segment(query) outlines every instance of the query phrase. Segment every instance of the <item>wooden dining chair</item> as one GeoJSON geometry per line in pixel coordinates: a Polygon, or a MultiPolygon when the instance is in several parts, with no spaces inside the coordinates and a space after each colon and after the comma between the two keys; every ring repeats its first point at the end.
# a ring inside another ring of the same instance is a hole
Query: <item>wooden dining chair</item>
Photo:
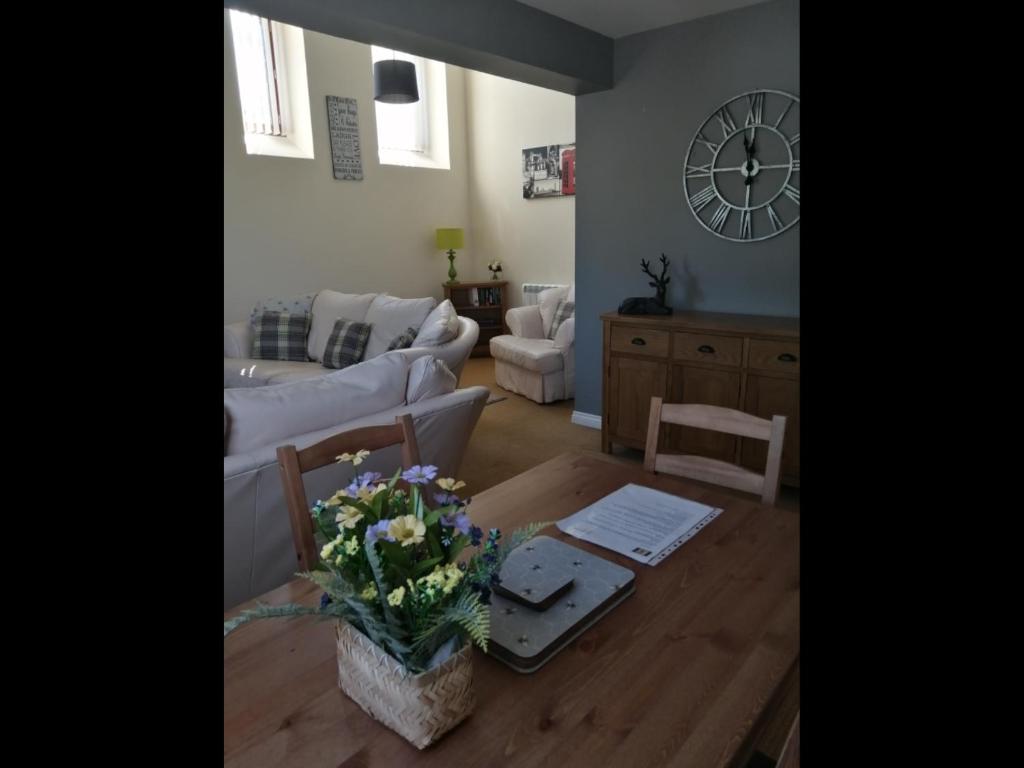
{"type": "Polygon", "coordinates": [[[800,716],[798,711],[785,743],[780,754],[779,759],[776,764],[776,768],[799,768],[800,762],[800,716]]]}
{"type": "Polygon", "coordinates": [[[310,510],[302,479],[303,474],[335,462],[341,453],[353,453],[363,449],[372,451],[398,444],[402,446],[402,462],[405,469],[421,463],[411,414],[396,417],[395,425],[363,427],[334,435],[298,451],[293,444],[277,447],[278,462],[281,470],[284,494],[288,510],[299,569],[303,571],[311,570],[319,560],[310,510]]]}
{"type": "Polygon", "coordinates": [[[774,505],[779,490],[782,448],[785,434],[786,417],[777,414],[769,420],[736,410],[717,406],[698,404],[663,404],[661,397],[652,397],[644,462],[645,469],[650,472],[663,472],[761,495],[762,504],[774,505]],[[765,474],[758,474],[741,466],[720,460],[701,456],[657,453],[661,423],[698,428],[767,441],[768,450],[765,474]]]}

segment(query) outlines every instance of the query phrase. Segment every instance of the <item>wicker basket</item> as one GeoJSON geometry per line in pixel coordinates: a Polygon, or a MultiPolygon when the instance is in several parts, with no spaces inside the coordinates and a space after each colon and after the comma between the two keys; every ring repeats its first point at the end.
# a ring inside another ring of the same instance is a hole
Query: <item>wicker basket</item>
{"type": "Polygon", "coordinates": [[[339,621],[336,629],[338,659],[339,687],[369,715],[399,734],[419,749],[428,746],[467,717],[475,708],[476,700],[472,682],[472,647],[469,642],[439,666],[417,675],[410,675],[401,664],[374,644],[363,634],[344,621],[339,621]]]}

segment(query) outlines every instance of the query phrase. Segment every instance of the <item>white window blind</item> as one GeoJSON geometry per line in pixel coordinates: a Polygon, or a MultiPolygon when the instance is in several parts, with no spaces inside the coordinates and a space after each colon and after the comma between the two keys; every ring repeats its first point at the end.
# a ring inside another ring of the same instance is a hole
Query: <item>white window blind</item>
{"type": "Polygon", "coordinates": [[[412,62],[416,67],[417,85],[420,97],[418,101],[408,104],[389,104],[374,101],[377,125],[378,148],[382,150],[395,150],[425,153],[429,152],[429,128],[428,95],[425,76],[426,64],[424,58],[372,45],[372,64],[380,60],[393,59],[412,62]]]}
{"type": "Polygon", "coordinates": [[[247,133],[275,136],[287,136],[289,131],[286,94],[284,90],[283,51],[276,23],[267,19],[231,9],[231,20],[234,49],[244,128],[247,133]]]}

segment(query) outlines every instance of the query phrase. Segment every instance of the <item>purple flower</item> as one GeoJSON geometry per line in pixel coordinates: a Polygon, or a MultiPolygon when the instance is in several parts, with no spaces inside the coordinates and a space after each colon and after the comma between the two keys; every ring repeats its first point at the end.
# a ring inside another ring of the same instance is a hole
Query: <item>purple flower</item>
{"type": "Polygon", "coordinates": [[[365,540],[370,543],[375,543],[380,540],[392,542],[396,540],[388,534],[388,528],[391,522],[390,520],[382,520],[366,528],[365,540]]]}
{"type": "Polygon", "coordinates": [[[446,506],[459,503],[459,499],[456,495],[449,492],[444,492],[440,493],[435,493],[434,498],[435,502],[442,506],[446,506]]]}
{"type": "Polygon", "coordinates": [[[471,530],[469,518],[465,513],[459,513],[452,516],[441,516],[440,521],[441,525],[447,527],[454,527],[461,535],[469,535],[471,530]]]}
{"type": "Polygon", "coordinates": [[[471,542],[472,546],[479,546],[482,538],[483,533],[481,529],[476,526],[471,526],[470,532],[471,542]]]}
{"type": "Polygon", "coordinates": [[[378,482],[382,477],[381,473],[377,472],[367,472],[362,475],[357,475],[355,479],[346,487],[347,494],[351,497],[356,497],[360,489],[368,488],[378,482]]]}
{"type": "Polygon", "coordinates": [[[436,466],[430,465],[421,466],[415,465],[402,473],[402,479],[411,484],[426,484],[435,478],[438,470],[436,466]]]}

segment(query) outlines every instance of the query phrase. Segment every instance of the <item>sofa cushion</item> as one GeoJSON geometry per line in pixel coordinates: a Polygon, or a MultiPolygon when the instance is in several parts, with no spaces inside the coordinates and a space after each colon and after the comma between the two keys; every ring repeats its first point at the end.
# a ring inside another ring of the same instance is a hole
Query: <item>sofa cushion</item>
{"type": "Polygon", "coordinates": [[[323,351],[322,363],[325,368],[342,369],[359,362],[363,359],[365,348],[371,332],[371,326],[367,323],[338,319],[323,351]]]}
{"type": "Polygon", "coordinates": [[[450,299],[445,299],[428,314],[416,336],[413,346],[437,346],[453,340],[458,334],[459,326],[458,315],[450,299]]]}
{"type": "Polygon", "coordinates": [[[428,398],[440,396],[454,391],[457,385],[457,378],[442,360],[428,355],[414,360],[410,366],[408,383],[406,395],[407,402],[411,404],[428,398]]]}
{"type": "Polygon", "coordinates": [[[306,361],[306,340],[309,329],[309,317],[308,313],[296,314],[274,311],[264,311],[255,318],[252,354],[254,359],[296,361],[306,361]]]}
{"type": "Polygon", "coordinates": [[[392,351],[398,349],[406,349],[412,346],[417,334],[416,328],[410,327],[405,331],[394,338],[388,346],[387,351],[392,351]]]}
{"type": "Polygon", "coordinates": [[[544,335],[547,339],[552,337],[551,327],[555,312],[560,300],[566,299],[570,290],[570,286],[563,286],[544,290],[538,294],[538,302],[540,309],[544,331],[544,335]]]}
{"type": "Polygon", "coordinates": [[[534,339],[522,338],[509,335],[496,336],[490,340],[490,349],[492,357],[499,359],[516,366],[541,373],[549,373],[562,370],[563,366],[562,354],[554,345],[552,339],[534,339]]]}
{"type": "Polygon", "coordinates": [[[254,328],[257,317],[265,311],[272,311],[285,312],[291,314],[312,314],[312,305],[316,295],[315,292],[287,298],[275,298],[265,299],[257,302],[250,314],[249,322],[254,328]]]}
{"type": "Polygon", "coordinates": [[[373,326],[364,359],[372,359],[384,353],[393,339],[410,327],[420,328],[428,315],[438,302],[432,297],[416,299],[403,299],[380,294],[373,299],[365,316],[365,321],[373,326]]]}
{"type": "Polygon", "coordinates": [[[259,387],[326,375],[327,371],[320,363],[313,362],[267,361],[248,358],[224,358],[224,388],[259,387]]]}
{"type": "Polygon", "coordinates": [[[339,318],[358,322],[366,322],[366,315],[371,303],[377,294],[346,294],[330,290],[323,290],[318,293],[312,307],[312,322],[307,347],[308,359],[322,362],[324,349],[333,330],[335,321],[339,318]]]}
{"type": "Polygon", "coordinates": [[[555,339],[559,328],[565,320],[574,315],[574,303],[566,300],[562,298],[557,305],[552,321],[548,338],[555,339]]]}
{"type": "Polygon", "coordinates": [[[390,353],[361,364],[306,380],[254,388],[224,389],[224,399],[229,428],[226,451],[228,455],[251,452],[264,447],[286,444],[290,438],[346,422],[404,404],[407,386],[409,364],[401,353],[390,353]]]}

